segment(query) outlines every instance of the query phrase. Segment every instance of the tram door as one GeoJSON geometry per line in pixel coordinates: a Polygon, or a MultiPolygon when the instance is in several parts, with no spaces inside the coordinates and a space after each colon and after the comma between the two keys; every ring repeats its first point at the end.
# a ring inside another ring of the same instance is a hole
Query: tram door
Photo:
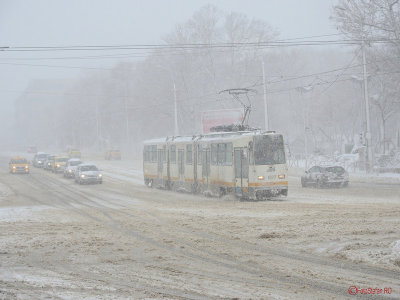
{"type": "Polygon", "coordinates": [[[202,176],[203,184],[207,186],[208,188],[210,173],[210,149],[208,148],[204,148],[202,152],[202,176]]]}
{"type": "Polygon", "coordinates": [[[163,149],[158,149],[157,158],[157,164],[158,184],[163,184],[163,169],[164,165],[163,164],[164,160],[164,156],[165,150],[163,149]]]}
{"type": "Polygon", "coordinates": [[[180,149],[178,151],[178,163],[179,181],[185,182],[184,173],[184,150],[180,149]]]}
{"type": "Polygon", "coordinates": [[[247,195],[248,191],[248,176],[249,170],[248,157],[247,148],[234,148],[234,154],[235,182],[235,186],[236,194],[242,196],[243,196],[247,195]]]}

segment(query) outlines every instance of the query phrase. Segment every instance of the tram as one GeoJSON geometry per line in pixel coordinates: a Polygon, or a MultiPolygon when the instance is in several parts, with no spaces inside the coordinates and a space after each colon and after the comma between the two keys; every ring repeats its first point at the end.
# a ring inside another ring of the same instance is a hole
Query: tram
{"type": "Polygon", "coordinates": [[[214,132],[202,135],[169,137],[144,141],[143,157],[144,183],[148,186],[183,192],[200,193],[211,196],[220,196],[231,194],[244,199],[260,200],[277,196],[288,196],[288,180],[287,176],[288,168],[286,163],[283,136],[273,131],[249,130],[247,131],[225,132],[214,132]]]}

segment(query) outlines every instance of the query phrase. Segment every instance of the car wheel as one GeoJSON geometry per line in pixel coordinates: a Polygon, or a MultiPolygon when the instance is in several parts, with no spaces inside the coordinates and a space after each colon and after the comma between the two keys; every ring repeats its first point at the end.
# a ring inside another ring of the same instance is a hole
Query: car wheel
{"type": "Polygon", "coordinates": [[[302,177],[301,181],[301,185],[302,187],[306,187],[306,184],[304,179],[302,177]]]}

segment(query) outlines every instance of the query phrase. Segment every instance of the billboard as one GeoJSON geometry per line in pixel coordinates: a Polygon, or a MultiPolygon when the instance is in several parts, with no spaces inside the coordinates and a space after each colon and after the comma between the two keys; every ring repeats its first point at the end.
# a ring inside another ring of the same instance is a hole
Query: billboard
{"type": "Polygon", "coordinates": [[[202,126],[203,133],[209,133],[211,127],[222,125],[241,124],[243,117],[243,110],[239,108],[235,109],[225,109],[208,111],[202,112],[201,118],[202,126]]]}

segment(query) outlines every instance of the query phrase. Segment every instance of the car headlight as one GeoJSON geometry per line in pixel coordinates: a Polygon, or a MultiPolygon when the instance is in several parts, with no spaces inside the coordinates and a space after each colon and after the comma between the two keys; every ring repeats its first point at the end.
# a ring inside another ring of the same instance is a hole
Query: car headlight
{"type": "Polygon", "coordinates": [[[60,166],[60,164],[57,164],[56,167],[59,168],[60,166]]]}
{"type": "Polygon", "coordinates": [[[72,173],[72,170],[70,169],[67,171],[70,173],[72,173]]]}
{"type": "Polygon", "coordinates": [[[82,173],[80,177],[82,178],[85,178],[85,175],[83,174],[82,173]]]}
{"type": "Polygon", "coordinates": [[[258,180],[263,180],[264,178],[264,176],[258,176],[258,178],[257,176],[258,180]]]}
{"type": "Polygon", "coordinates": [[[25,169],[28,169],[29,167],[30,166],[25,166],[25,169]]]}
{"type": "Polygon", "coordinates": [[[16,166],[12,166],[13,169],[16,169],[16,166]]]}
{"type": "Polygon", "coordinates": [[[285,174],[281,174],[279,175],[278,176],[279,179],[284,179],[285,178],[285,174]]]}
{"type": "Polygon", "coordinates": [[[39,160],[38,163],[42,163],[43,162],[39,160]]]}
{"type": "Polygon", "coordinates": [[[98,174],[98,177],[101,178],[102,176],[102,174],[98,174]]]}

